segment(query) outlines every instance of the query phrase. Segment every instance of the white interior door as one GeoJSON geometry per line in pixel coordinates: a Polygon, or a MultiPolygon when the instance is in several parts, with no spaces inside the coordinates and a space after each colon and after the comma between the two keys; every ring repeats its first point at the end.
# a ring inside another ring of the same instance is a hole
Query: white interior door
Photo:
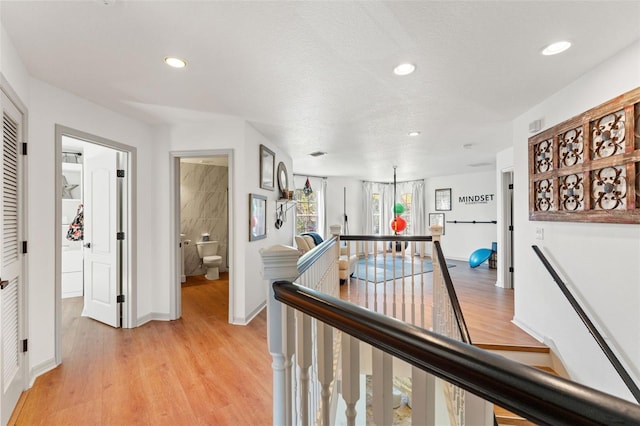
{"type": "Polygon", "coordinates": [[[117,232],[117,213],[120,209],[117,193],[117,152],[111,149],[91,144],[89,149],[85,150],[83,186],[84,190],[84,227],[83,250],[84,288],[84,315],[114,327],[120,327],[120,309],[117,298],[120,293],[119,282],[119,262],[117,232]]]}
{"type": "Polygon", "coordinates": [[[21,226],[20,177],[21,161],[19,148],[22,138],[22,116],[12,102],[2,93],[1,103],[3,115],[3,147],[0,178],[2,182],[1,216],[0,275],[2,281],[0,285],[0,313],[1,345],[0,350],[1,370],[0,383],[2,392],[0,396],[0,424],[6,425],[20,395],[25,388],[25,377],[26,359],[22,346],[24,335],[23,301],[24,295],[22,269],[23,255],[20,246],[22,238],[21,226]]]}

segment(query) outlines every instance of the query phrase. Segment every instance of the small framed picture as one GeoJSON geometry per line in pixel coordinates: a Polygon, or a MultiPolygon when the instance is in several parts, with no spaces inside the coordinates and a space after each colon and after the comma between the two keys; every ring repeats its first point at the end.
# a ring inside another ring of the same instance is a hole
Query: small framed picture
{"type": "Polygon", "coordinates": [[[445,214],[443,213],[429,213],[429,226],[436,225],[438,225],[442,227],[442,232],[441,236],[445,234],[445,214]]]}
{"type": "Polygon", "coordinates": [[[266,224],[267,197],[256,194],[249,194],[249,241],[253,241],[266,238],[267,231],[266,224]]]}
{"type": "Polygon", "coordinates": [[[435,211],[451,211],[451,188],[446,188],[442,189],[435,189],[435,211]]]}
{"type": "Polygon", "coordinates": [[[274,190],[275,186],[274,171],[275,173],[275,156],[274,152],[263,145],[260,145],[260,188],[270,190],[274,190]]]}

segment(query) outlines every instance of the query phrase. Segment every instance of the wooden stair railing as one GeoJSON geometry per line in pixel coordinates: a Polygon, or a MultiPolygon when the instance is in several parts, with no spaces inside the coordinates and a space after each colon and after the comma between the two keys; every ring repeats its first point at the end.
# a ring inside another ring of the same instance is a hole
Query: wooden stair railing
{"type": "Polygon", "coordinates": [[[537,245],[532,245],[532,248],[545,267],[581,320],[600,347],[635,399],[640,403],[640,390],[620,361],[592,321],[588,315],[580,305],[558,274],[537,245]]]}
{"type": "Polygon", "coordinates": [[[272,286],[275,299],[290,307],[359,339],[420,369],[452,383],[493,403],[506,408],[535,422],[558,425],[566,424],[595,425],[607,424],[626,425],[640,425],[640,406],[622,399],[485,351],[455,340],[371,311],[311,289],[305,288],[287,281],[277,281],[272,286]]]}

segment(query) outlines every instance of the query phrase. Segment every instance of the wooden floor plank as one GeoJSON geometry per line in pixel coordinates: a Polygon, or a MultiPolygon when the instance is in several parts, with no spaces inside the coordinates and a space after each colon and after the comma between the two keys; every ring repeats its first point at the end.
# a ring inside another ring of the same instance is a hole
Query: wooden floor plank
{"type": "MultiPolygon", "coordinates": [[[[467,262],[448,260],[447,262],[454,265],[449,271],[457,293],[473,344],[481,347],[506,349],[522,347],[543,351],[548,351],[547,347],[515,325],[512,321],[514,314],[514,290],[496,287],[496,270],[484,265],[472,269],[467,262]]],[[[408,277],[404,286],[404,300],[402,296],[402,280],[390,281],[375,284],[352,278],[349,283],[341,286],[341,297],[369,308],[427,328],[431,327],[432,289],[432,272],[408,277]],[[424,296],[423,305],[425,324],[420,324],[421,312],[416,312],[412,320],[411,307],[412,295],[417,300],[424,296]],[[368,289],[368,305],[365,304],[367,299],[365,295],[368,289]],[[399,295],[393,295],[394,286],[399,295]],[[405,317],[401,316],[405,305],[405,317]],[[377,310],[375,303],[377,299],[377,310]]]]}
{"type": "Polygon", "coordinates": [[[193,280],[182,289],[183,318],[172,322],[153,321],[135,329],[115,329],[81,316],[82,298],[64,299],[63,304],[63,364],[38,378],[32,388],[26,393],[10,424],[23,425],[150,425],[271,424],[272,386],[271,358],[266,348],[266,312],[262,312],[247,326],[228,325],[228,277],[223,273],[220,281],[209,281],[199,278],[193,280]]]}

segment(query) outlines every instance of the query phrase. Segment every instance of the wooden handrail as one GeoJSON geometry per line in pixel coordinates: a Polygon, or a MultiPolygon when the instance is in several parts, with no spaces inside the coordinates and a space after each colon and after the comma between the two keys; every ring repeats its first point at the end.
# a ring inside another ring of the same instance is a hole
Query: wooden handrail
{"type": "Polygon", "coordinates": [[[532,245],[532,248],[539,258],[573,308],[598,344],[608,359],[636,400],[640,403],[640,390],[605,340],[594,324],[575,298],[571,293],[566,285],[542,252],[537,245],[532,245]]]}
{"type": "Polygon", "coordinates": [[[432,241],[432,236],[411,236],[389,235],[341,235],[340,237],[341,241],[373,241],[388,242],[386,241],[395,242],[428,242],[432,241]]]}
{"type": "Polygon", "coordinates": [[[472,346],[400,321],[310,289],[285,281],[280,281],[273,284],[274,295],[277,300],[411,364],[525,417],[530,420],[548,424],[565,425],[636,425],[640,424],[640,406],[616,397],[545,372],[507,359],[472,346]]]}

